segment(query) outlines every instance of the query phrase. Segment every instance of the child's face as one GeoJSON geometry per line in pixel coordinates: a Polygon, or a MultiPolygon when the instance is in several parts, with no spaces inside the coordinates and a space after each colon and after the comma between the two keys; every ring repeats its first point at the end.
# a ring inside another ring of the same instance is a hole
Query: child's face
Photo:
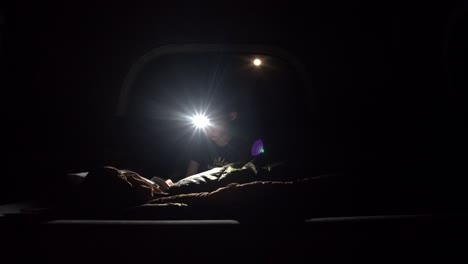
{"type": "Polygon", "coordinates": [[[221,137],[227,133],[227,123],[224,121],[217,121],[219,122],[214,122],[212,125],[207,128],[206,128],[205,132],[207,136],[210,140],[215,142],[221,138],[221,137]]]}
{"type": "Polygon", "coordinates": [[[231,112],[226,115],[222,114],[223,115],[218,115],[214,117],[211,123],[213,125],[206,127],[205,132],[208,138],[212,141],[217,144],[220,143],[222,144],[223,137],[229,134],[229,123],[237,118],[237,112],[231,112]]]}

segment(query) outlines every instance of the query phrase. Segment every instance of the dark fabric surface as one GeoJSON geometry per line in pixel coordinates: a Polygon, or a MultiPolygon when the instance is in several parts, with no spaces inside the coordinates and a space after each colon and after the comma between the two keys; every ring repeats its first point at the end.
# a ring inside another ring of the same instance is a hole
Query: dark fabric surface
{"type": "Polygon", "coordinates": [[[190,159],[199,163],[199,170],[202,171],[210,170],[214,168],[221,167],[233,162],[241,161],[246,162],[252,158],[251,153],[251,142],[248,142],[234,136],[229,143],[225,146],[221,147],[206,139],[195,145],[191,150],[190,159]]]}
{"type": "Polygon", "coordinates": [[[211,170],[187,177],[175,183],[167,192],[172,195],[185,193],[210,192],[232,183],[245,183],[262,180],[264,181],[271,180],[280,180],[284,181],[290,179],[287,176],[287,172],[283,166],[279,164],[272,164],[261,166],[256,165],[256,160],[246,163],[232,163],[219,168],[215,168],[211,170]]]}
{"type": "Polygon", "coordinates": [[[290,181],[256,181],[245,183],[233,183],[210,192],[187,193],[158,198],[150,201],[151,204],[168,203],[181,203],[186,204],[191,207],[195,207],[202,211],[215,211],[219,214],[229,218],[246,221],[254,221],[263,220],[272,221],[293,220],[299,221],[311,217],[331,215],[345,215],[352,210],[353,199],[346,192],[344,186],[340,184],[340,177],[335,175],[329,175],[290,181]]]}
{"type": "MultiPolygon", "coordinates": [[[[294,172],[282,164],[275,164],[265,165],[258,160],[247,163],[234,163],[186,178],[176,183],[166,192],[162,192],[157,185],[147,180],[143,180],[141,176],[134,172],[127,172],[110,167],[99,168],[91,171],[81,185],[77,186],[73,193],[56,208],[45,212],[49,219],[95,219],[227,219],[254,218],[263,219],[269,216],[274,217],[299,219],[291,215],[298,213],[297,208],[302,203],[308,203],[300,200],[309,190],[307,186],[320,189],[319,185],[324,182],[323,178],[315,178],[315,184],[310,184],[308,180],[295,180],[287,175],[294,172]],[[264,166],[256,166],[256,162],[264,166]]],[[[319,195],[316,191],[312,190],[314,194],[319,195]]]]}
{"type": "Polygon", "coordinates": [[[124,208],[144,204],[150,200],[164,194],[160,189],[158,185],[146,179],[135,172],[123,170],[111,167],[103,167],[90,171],[84,180],[80,185],[72,200],[75,207],[86,209],[113,209],[124,208]]]}

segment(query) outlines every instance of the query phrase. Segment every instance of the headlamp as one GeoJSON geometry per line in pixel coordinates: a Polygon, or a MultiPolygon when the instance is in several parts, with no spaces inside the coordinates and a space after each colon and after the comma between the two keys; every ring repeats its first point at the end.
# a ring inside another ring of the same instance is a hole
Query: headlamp
{"type": "Polygon", "coordinates": [[[205,128],[211,125],[211,123],[209,119],[205,115],[201,114],[195,114],[191,119],[191,120],[193,124],[196,128],[201,129],[205,128]]]}

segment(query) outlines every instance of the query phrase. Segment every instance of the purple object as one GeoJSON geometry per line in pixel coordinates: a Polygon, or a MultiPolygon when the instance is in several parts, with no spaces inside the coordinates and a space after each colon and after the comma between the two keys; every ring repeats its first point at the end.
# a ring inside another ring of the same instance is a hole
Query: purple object
{"type": "Polygon", "coordinates": [[[251,155],[255,157],[259,155],[264,152],[263,143],[263,142],[260,138],[253,143],[251,150],[251,155]]]}

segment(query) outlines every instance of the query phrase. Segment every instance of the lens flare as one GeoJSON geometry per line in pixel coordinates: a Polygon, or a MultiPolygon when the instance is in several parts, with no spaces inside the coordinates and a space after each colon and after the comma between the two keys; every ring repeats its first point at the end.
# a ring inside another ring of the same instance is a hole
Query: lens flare
{"type": "Polygon", "coordinates": [[[251,154],[254,158],[255,157],[263,153],[264,153],[264,147],[263,142],[260,138],[253,143],[251,150],[251,154]]]}

